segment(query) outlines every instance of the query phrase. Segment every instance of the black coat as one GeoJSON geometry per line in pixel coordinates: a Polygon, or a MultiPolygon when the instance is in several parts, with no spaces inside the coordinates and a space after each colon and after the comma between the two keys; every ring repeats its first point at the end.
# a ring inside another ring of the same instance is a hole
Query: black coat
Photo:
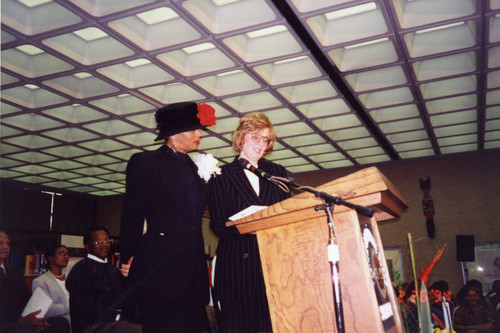
{"type": "Polygon", "coordinates": [[[160,323],[170,326],[163,329],[167,332],[174,332],[171,325],[179,325],[179,331],[189,331],[189,326],[184,330],[184,321],[196,322],[195,313],[205,317],[199,320],[207,321],[204,305],[208,303],[208,271],[201,228],[203,214],[205,207],[205,183],[198,175],[196,166],[187,155],[174,152],[164,144],[158,150],[134,154],[127,165],[126,193],[123,206],[121,225],[122,259],[125,261],[134,256],[128,280],[130,290],[137,290],[132,303],[140,307],[140,322],[162,327],[160,323]],[[143,222],[147,219],[147,233],[143,236],[143,222]]]}
{"type": "Polygon", "coordinates": [[[108,321],[114,321],[118,313],[116,309],[120,309],[123,294],[122,283],[122,276],[116,267],[108,263],[102,263],[87,257],[80,261],[73,267],[68,275],[65,285],[70,295],[70,310],[72,330],[73,333],[80,333],[88,326],[99,322],[108,321]]]}
{"type": "Polygon", "coordinates": [[[21,316],[21,314],[30,297],[30,293],[26,285],[22,272],[14,267],[4,263],[6,273],[6,277],[0,277],[0,330],[2,325],[11,322],[17,321],[21,316]]]}
{"type": "MultiPolygon", "coordinates": [[[[259,183],[260,190],[258,197],[253,189],[247,177],[235,158],[233,162],[222,167],[221,175],[211,179],[209,183],[209,200],[208,205],[211,219],[210,224],[212,230],[219,238],[218,246],[216,252],[217,257],[215,267],[214,300],[218,315],[217,320],[221,333],[233,332],[237,333],[254,332],[268,332],[272,330],[256,235],[251,234],[241,235],[235,227],[225,227],[229,217],[252,205],[261,205],[270,206],[291,196],[272,183],[260,178],[259,183]]],[[[275,176],[286,177],[286,171],[283,167],[261,158],[259,162],[259,168],[269,174],[275,176]]]]}

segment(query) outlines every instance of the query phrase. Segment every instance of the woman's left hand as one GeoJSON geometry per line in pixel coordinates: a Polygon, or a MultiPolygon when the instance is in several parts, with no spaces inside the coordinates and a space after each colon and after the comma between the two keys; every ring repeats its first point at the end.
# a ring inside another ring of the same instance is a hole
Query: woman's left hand
{"type": "Polygon", "coordinates": [[[131,257],[127,263],[128,264],[123,264],[122,262],[120,270],[121,274],[125,277],[128,277],[129,272],[133,259],[133,257],[131,257]]]}

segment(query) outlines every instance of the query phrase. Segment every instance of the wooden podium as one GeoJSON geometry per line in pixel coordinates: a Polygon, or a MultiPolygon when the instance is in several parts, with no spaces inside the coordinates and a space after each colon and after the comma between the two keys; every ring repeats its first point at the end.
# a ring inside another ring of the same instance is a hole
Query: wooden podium
{"type": "MultiPolygon", "coordinates": [[[[334,301],[331,264],[328,260],[327,246],[329,241],[329,230],[326,211],[322,210],[316,211],[315,207],[322,204],[322,200],[310,193],[304,192],[237,221],[229,221],[227,225],[236,225],[240,233],[255,233],[258,240],[273,328],[273,332],[299,333],[338,332],[335,322],[336,310],[334,301]]],[[[351,203],[372,208],[376,213],[370,218],[359,214],[344,206],[334,206],[334,221],[339,249],[339,267],[341,286],[342,304],[345,332],[404,332],[398,308],[397,299],[392,286],[378,229],[377,222],[398,217],[408,206],[398,191],[376,167],[370,167],[322,185],[317,190],[343,199],[351,203]]]]}

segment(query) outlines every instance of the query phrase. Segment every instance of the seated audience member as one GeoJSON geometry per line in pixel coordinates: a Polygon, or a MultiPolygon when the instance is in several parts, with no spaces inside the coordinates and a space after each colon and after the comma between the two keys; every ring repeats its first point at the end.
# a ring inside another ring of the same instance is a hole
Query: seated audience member
{"type": "Polygon", "coordinates": [[[444,297],[448,303],[450,310],[450,312],[452,315],[455,307],[455,302],[449,289],[449,286],[447,282],[443,280],[440,280],[433,282],[429,288],[429,293],[433,295],[436,299],[432,304],[432,306],[436,307],[441,310],[443,305],[442,301],[442,297],[444,297]]]}
{"type": "Polygon", "coordinates": [[[57,245],[46,252],[46,256],[50,264],[49,270],[45,273],[33,280],[32,287],[33,293],[37,288],[41,288],[47,296],[51,298],[53,302],[45,315],[47,317],[57,317],[62,316],[68,320],[70,320],[69,299],[69,294],[65,287],[65,276],[62,272],[62,269],[68,265],[69,257],[67,248],[62,245],[57,245]]]}
{"type": "Polygon", "coordinates": [[[487,293],[486,297],[491,303],[493,309],[495,313],[495,318],[494,323],[495,329],[494,333],[500,333],[500,280],[495,280],[493,283],[491,290],[487,293]]]}
{"type": "Polygon", "coordinates": [[[464,291],[463,303],[454,311],[453,326],[457,333],[493,332],[494,328],[494,313],[492,308],[488,304],[485,297],[482,294],[481,290],[473,286],[467,286],[464,291]]]}
{"type": "Polygon", "coordinates": [[[479,280],[473,279],[469,280],[468,280],[462,288],[458,291],[457,296],[458,305],[462,305],[465,302],[466,288],[470,286],[470,287],[474,287],[480,290],[482,294],[482,288],[483,288],[482,284],[479,280]]]}
{"type": "Polygon", "coordinates": [[[0,230],[0,333],[31,333],[35,332],[56,333],[65,333],[69,332],[69,322],[63,317],[49,318],[44,317],[40,318],[35,317],[42,311],[40,310],[31,313],[23,317],[21,315],[30,297],[30,294],[25,282],[22,272],[11,266],[6,262],[10,254],[10,241],[8,235],[4,232],[0,230]]]}
{"type": "Polygon", "coordinates": [[[120,315],[120,307],[123,300],[122,277],[120,271],[115,267],[107,262],[111,244],[107,230],[103,227],[96,226],[92,228],[84,238],[85,247],[88,252],[88,256],[79,262],[71,269],[66,282],[66,287],[70,295],[70,306],[72,333],[137,333],[142,331],[140,325],[126,321],[120,315]]]}
{"type": "Polygon", "coordinates": [[[488,292],[486,296],[490,301],[494,310],[498,310],[497,308],[500,303],[500,280],[495,280],[493,283],[491,290],[488,292]]]}
{"type": "MultiPolygon", "coordinates": [[[[407,286],[403,296],[403,300],[404,314],[406,319],[405,322],[407,326],[407,333],[415,333],[419,332],[418,311],[416,304],[417,302],[416,297],[415,284],[412,280],[407,286]]],[[[436,307],[430,306],[430,311],[432,323],[434,327],[439,327],[440,323],[443,323],[444,319],[443,317],[443,313],[440,309],[436,307]]],[[[431,305],[435,299],[432,293],[428,293],[428,300],[431,305]]],[[[420,303],[425,298],[420,295],[420,303]]]]}

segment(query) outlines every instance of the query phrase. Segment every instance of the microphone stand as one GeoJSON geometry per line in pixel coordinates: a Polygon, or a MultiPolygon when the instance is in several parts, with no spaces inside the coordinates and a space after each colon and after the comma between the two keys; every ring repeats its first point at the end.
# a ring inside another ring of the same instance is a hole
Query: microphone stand
{"type": "Polygon", "coordinates": [[[280,181],[284,182],[293,187],[299,190],[306,191],[312,193],[317,197],[322,198],[326,203],[330,203],[338,205],[342,205],[354,209],[358,213],[368,217],[373,217],[374,213],[373,209],[363,206],[354,204],[344,200],[342,198],[330,195],[324,192],[320,191],[308,186],[303,186],[294,182],[292,177],[286,178],[279,177],[273,176],[268,177],[270,178],[265,178],[275,184],[280,181]]]}
{"type": "Polygon", "coordinates": [[[327,248],[329,261],[331,265],[333,290],[335,305],[336,320],[338,331],[340,333],[345,333],[342,301],[340,284],[339,267],[340,256],[339,253],[339,249],[337,241],[337,236],[333,220],[333,216],[334,204],[326,201],[324,205],[319,205],[315,207],[316,212],[323,209],[327,215],[327,221],[330,233],[329,243],[327,248]]]}
{"type": "Polygon", "coordinates": [[[338,331],[340,333],[345,333],[342,302],[340,277],[339,274],[339,264],[340,258],[335,227],[333,222],[333,215],[334,205],[342,205],[353,209],[357,212],[368,217],[372,217],[374,213],[373,209],[348,202],[338,197],[332,196],[324,192],[318,191],[312,187],[304,186],[294,183],[292,178],[285,178],[272,176],[269,178],[265,178],[271,181],[283,182],[300,190],[309,192],[324,200],[325,204],[316,206],[315,211],[324,210],[327,215],[327,221],[330,232],[330,237],[328,247],[328,257],[331,264],[332,274],[332,281],[334,289],[334,297],[336,312],[336,320],[338,331]]]}
{"type": "Polygon", "coordinates": [[[288,178],[287,183],[295,188],[312,193],[317,197],[322,198],[325,202],[348,207],[355,210],[358,213],[368,217],[372,217],[374,213],[373,209],[363,206],[354,204],[344,200],[342,198],[330,195],[326,193],[307,186],[300,185],[293,182],[293,178],[288,178]]]}

